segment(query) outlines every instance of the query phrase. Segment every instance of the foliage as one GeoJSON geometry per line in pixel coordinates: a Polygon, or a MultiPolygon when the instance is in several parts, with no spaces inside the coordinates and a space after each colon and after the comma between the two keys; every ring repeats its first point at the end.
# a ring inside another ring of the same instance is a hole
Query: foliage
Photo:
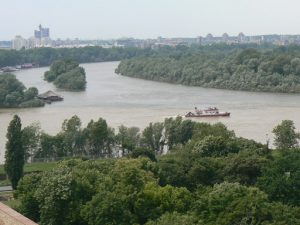
{"type": "Polygon", "coordinates": [[[143,161],[134,160],[128,161],[122,160],[117,162],[110,174],[110,176],[105,179],[99,185],[97,193],[90,202],[89,201],[82,210],[82,215],[86,220],[88,224],[132,224],[137,223],[138,219],[134,209],[134,205],[139,196],[139,192],[143,190],[147,182],[154,182],[153,173],[143,170],[143,161]]]}
{"type": "Polygon", "coordinates": [[[110,131],[105,120],[99,117],[98,121],[95,121],[91,120],[87,126],[87,127],[84,132],[86,133],[87,137],[87,148],[89,152],[88,153],[89,155],[98,156],[109,154],[110,154],[110,146],[109,133],[110,131]]]}
{"type": "Polygon", "coordinates": [[[227,139],[235,137],[235,135],[233,131],[228,130],[226,126],[224,124],[220,123],[211,124],[205,123],[196,123],[193,134],[193,140],[197,140],[196,141],[201,140],[205,137],[208,136],[215,136],[222,137],[225,139],[227,139]]]}
{"type": "Polygon", "coordinates": [[[159,181],[160,185],[164,186],[169,184],[170,185],[180,187],[187,187],[189,186],[188,179],[187,175],[194,162],[194,160],[193,155],[192,155],[188,152],[175,152],[177,153],[167,154],[166,156],[159,158],[158,162],[157,162],[159,169],[160,167],[159,174],[159,181]]]}
{"type": "Polygon", "coordinates": [[[16,189],[19,181],[23,175],[23,169],[25,161],[25,155],[22,143],[22,135],[21,126],[22,126],[20,118],[16,115],[15,115],[9,125],[8,128],[6,137],[8,139],[6,144],[5,159],[5,163],[4,168],[9,180],[11,181],[12,187],[14,189],[16,189]]]}
{"type": "Polygon", "coordinates": [[[282,124],[277,125],[273,130],[274,136],[275,134],[275,139],[274,144],[277,148],[282,149],[288,149],[293,148],[298,146],[298,140],[300,137],[300,136],[297,132],[296,134],[295,127],[293,121],[289,120],[284,120],[280,123],[282,124]]]}
{"type": "Polygon", "coordinates": [[[62,125],[62,131],[55,135],[50,135],[46,133],[42,132],[39,134],[37,142],[39,146],[33,153],[33,159],[38,158],[43,158],[47,159],[63,157],[86,156],[90,157],[94,157],[111,156],[112,152],[111,151],[112,145],[114,144],[115,138],[114,130],[112,128],[108,127],[106,122],[104,119],[100,118],[96,121],[91,120],[88,124],[86,128],[81,128],[81,121],[79,117],[73,115],[69,120],[65,120],[62,125]]]}
{"type": "Polygon", "coordinates": [[[122,124],[119,128],[119,131],[117,135],[116,134],[116,139],[117,143],[121,146],[123,155],[126,153],[130,152],[137,146],[139,141],[140,135],[139,133],[140,129],[136,127],[127,127],[123,125],[122,124]]]}
{"type": "Polygon", "coordinates": [[[70,90],[85,90],[86,80],[84,68],[80,67],[78,63],[72,60],[59,60],[59,61],[52,62],[54,63],[50,66],[50,70],[45,72],[44,77],[48,82],[54,82],[55,85],[59,88],[70,90]]]}
{"type": "Polygon", "coordinates": [[[40,217],[40,209],[38,201],[35,195],[35,193],[41,179],[42,178],[40,174],[30,174],[32,175],[25,176],[21,179],[18,186],[18,190],[14,193],[15,197],[21,202],[20,206],[18,209],[24,216],[28,217],[37,222],[39,221],[40,217]]]}
{"type": "Polygon", "coordinates": [[[223,174],[224,166],[224,162],[223,158],[203,157],[205,158],[200,158],[195,160],[192,164],[187,173],[187,177],[188,187],[191,189],[195,189],[200,185],[211,186],[218,183],[222,182],[224,179],[223,174]]]}
{"type": "Polygon", "coordinates": [[[145,56],[144,55],[122,60],[117,69],[116,72],[123,75],[150,80],[196,86],[237,90],[258,91],[300,93],[300,50],[299,46],[295,46],[262,48],[246,46],[229,46],[223,49],[221,45],[214,45],[209,47],[204,47],[176,48],[166,51],[161,50],[149,55],[145,56]]]}
{"type": "Polygon", "coordinates": [[[109,49],[96,46],[92,47],[74,48],[44,48],[26,49],[28,50],[23,49],[19,51],[13,50],[0,50],[0,67],[20,65],[29,62],[41,66],[47,66],[51,65],[54,61],[58,60],[67,59],[73,59],[78,62],[82,63],[91,62],[116,61],[123,59],[128,58],[139,55],[144,55],[149,53],[150,49],[130,48],[113,48],[109,49]]]}
{"type": "Polygon", "coordinates": [[[243,186],[237,183],[229,183],[225,182],[220,184],[216,184],[213,188],[202,189],[198,190],[196,200],[193,207],[200,220],[203,221],[203,224],[217,224],[221,225],[238,224],[261,224],[269,218],[267,195],[261,191],[257,188],[243,186]]]}
{"type": "Polygon", "coordinates": [[[142,224],[146,223],[150,219],[154,220],[163,214],[167,212],[177,212],[182,213],[187,212],[190,206],[192,199],[191,193],[185,188],[181,188],[173,187],[169,185],[163,187],[159,187],[156,183],[148,183],[143,190],[139,195],[137,200],[135,203],[135,210],[139,218],[139,223],[142,224]]]}
{"type": "Polygon", "coordinates": [[[263,168],[267,163],[267,159],[266,156],[262,156],[252,150],[244,150],[242,151],[241,151],[237,154],[230,154],[226,160],[226,164],[224,168],[225,180],[229,181],[230,182],[239,182],[240,184],[247,185],[252,185],[256,184],[258,178],[261,176],[263,168]]]}
{"type": "Polygon", "coordinates": [[[22,131],[22,143],[25,154],[25,161],[34,156],[38,151],[40,147],[41,130],[40,125],[36,123],[37,124],[32,124],[23,128],[22,131]]]}
{"type": "Polygon", "coordinates": [[[156,159],[154,151],[150,149],[139,147],[140,148],[135,148],[132,152],[130,156],[133,158],[143,157],[147,157],[152,161],[156,161],[156,159]]]}
{"type": "Polygon", "coordinates": [[[228,150],[227,144],[224,138],[220,137],[210,136],[206,136],[204,139],[195,144],[193,151],[199,154],[204,157],[218,156],[227,155],[230,150],[229,148],[228,150]]]}
{"type": "Polygon", "coordinates": [[[199,222],[198,224],[196,220],[193,216],[184,214],[180,214],[176,212],[174,213],[166,213],[161,216],[158,220],[154,221],[150,221],[145,224],[148,225],[191,225],[196,224],[201,225],[199,222]]]}
{"type": "Polygon", "coordinates": [[[150,125],[144,129],[142,135],[142,141],[141,139],[142,145],[143,145],[159,153],[162,151],[162,147],[163,147],[161,142],[163,137],[163,134],[164,124],[159,122],[152,124],[153,123],[148,124],[150,125]]]}
{"type": "Polygon", "coordinates": [[[275,161],[269,161],[263,169],[262,171],[262,175],[259,179],[258,186],[268,194],[270,199],[276,201],[280,201],[284,203],[293,205],[300,206],[300,153],[299,149],[295,150],[292,150],[288,152],[282,153],[273,160],[275,161]]]}
{"type": "Polygon", "coordinates": [[[39,107],[41,107],[45,105],[44,101],[43,101],[39,99],[34,99],[30,100],[23,102],[19,104],[19,107],[24,108],[39,107]]]}
{"type": "Polygon", "coordinates": [[[0,76],[0,108],[15,107],[39,107],[44,106],[44,102],[41,101],[37,99],[36,98],[38,94],[38,90],[34,87],[31,87],[27,89],[25,87],[16,77],[15,75],[9,73],[5,73],[0,76]]]}
{"type": "MultiPolygon", "coordinates": [[[[269,150],[265,145],[244,138],[236,137],[233,131],[228,130],[223,124],[209,124],[186,121],[181,118],[166,119],[163,123],[151,124],[139,133],[139,128],[120,126],[118,135],[109,127],[104,119],[100,118],[96,121],[91,120],[87,127],[83,127],[77,115],[63,122],[61,132],[55,135],[48,135],[31,126],[24,128],[22,134],[29,141],[22,144],[28,149],[38,146],[36,156],[40,154],[50,158],[58,156],[81,156],[102,157],[97,160],[75,159],[64,161],[42,173],[27,175],[20,181],[15,196],[21,202],[18,210],[42,225],[87,225],[108,224],[112,225],[147,224],[205,224],[210,225],[255,224],[259,225],[284,224],[300,224],[300,167],[300,150],[296,148],[285,151],[278,149],[269,150]],[[166,154],[162,154],[155,148],[161,144],[172,146],[166,154]],[[123,145],[126,157],[116,158],[123,145]]],[[[241,56],[242,61],[247,56],[241,56]]]]}

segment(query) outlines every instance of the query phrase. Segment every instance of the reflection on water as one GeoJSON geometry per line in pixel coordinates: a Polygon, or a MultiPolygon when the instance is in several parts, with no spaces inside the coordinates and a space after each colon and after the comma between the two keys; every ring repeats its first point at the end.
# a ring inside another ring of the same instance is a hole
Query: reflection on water
{"type": "Polygon", "coordinates": [[[85,126],[90,119],[102,117],[106,119],[109,125],[116,128],[120,125],[144,127],[150,122],[163,121],[165,117],[183,115],[197,106],[200,108],[208,106],[217,106],[222,111],[229,111],[232,115],[228,118],[202,118],[196,120],[210,122],[224,122],[230,129],[234,129],[237,135],[257,140],[266,143],[266,134],[271,135],[272,128],[284,119],[290,119],[295,121],[296,127],[300,129],[300,94],[280,94],[231,91],[167,84],[130,78],[117,75],[113,73],[119,62],[109,62],[105,63],[83,64],[87,75],[87,88],[85,92],[66,92],[58,89],[43,80],[43,74],[48,68],[40,68],[20,71],[15,74],[27,87],[36,86],[42,92],[49,90],[53,90],[64,97],[64,101],[52,104],[42,108],[22,109],[0,109],[0,123],[1,127],[0,134],[0,162],[3,162],[6,140],[5,136],[7,127],[14,114],[18,114],[21,118],[24,126],[36,122],[40,122],[42,129],[53,134],[59,131],[63,120],[77,114],[82,120],[85,126]]]}

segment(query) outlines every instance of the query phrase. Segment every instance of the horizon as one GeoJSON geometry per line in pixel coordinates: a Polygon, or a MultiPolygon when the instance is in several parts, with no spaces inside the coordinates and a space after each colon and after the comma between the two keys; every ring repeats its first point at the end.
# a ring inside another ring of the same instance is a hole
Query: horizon
{"type": "MultiPolygon", "coordinates": [[[[168,39],[178,39],[191,38],[191,39],[200,37],[205,38],[207,34],[212,34],[213,37],[222,37],[222,35],[226,33],[231,37],[237,37],[239,33],[243,33],[246,37],[253,37],[272,36],[300,36],[300,33],[294,34],[287,33],[285,34],[276,33],[262,34],[254,34],[256,35],[247,34],[243,32],[242,31],[238,33],[233,35],[227,32],[217,35],[210,33],[205,34],[196,36],[174,36],[170,37],[160,36],[154,37],[152,38],[148,37],[143,38],[139,37],[128,36],[124,36],[113,38],[100,39],[86,38],[69,37],[65,38],[59,38],[61,37],[53,38],[51,36],[51,27],[50,30],[50,38],[53,40],[68,40],[66,39],[75,40],[75,39],[82,40],[90,41],[95,40],[114,40],[127,39],[146,40],[154,40],[159,38],[168,39]]],[[[18,34],[16,35],[10,39],[2,40],[0,38],[0,41],[12,41],[16,36],[20,36],[23,38],[28,39],[35,36],[33,36],[33,35],[29,37],[23,36],[22,34],[18,34]]],[[[49,27],[44,27],[47,28],[49,27]]]]}
{"type": "Polygon", "coordinates": [[[268,0],[263,1],[255,0],[229,0],[221,2],[214,0],[208,2],[203,0],[172,1],[166,0],[161,2],[146,0],[142,1],[132,0],[113,0],[108,2],[103,0],[90,0],[83,2],[76,0],[72,1],[68,0],[62,2],[45,0],[41,3],[33,0],[29,0],[22,2],[15,0],[1,3],[2,8],[6,9],[2,12],[3,18],[9,18],[9,23],[0,23],[0,40],[11,40],[17,35],[27,38],[33,36],[33,32],[39,24],[50,28],[50,38],[55,39],[77,38],[81,40],[100,40],[117,39],[125,37],[130,37],[140,39],[153,39],[160,36],[166,38],[179,37],[183,38],[205,36],[209,33],[219,37],[225,32],[232,36],[242,32],[247,36],[256,36],[272,34],[285,35],[299,35],[298,25],[300,21],[297,10],[300,5],[296,0],[288,0],[284,2],[278,0],[274,1],[268,0]]]}

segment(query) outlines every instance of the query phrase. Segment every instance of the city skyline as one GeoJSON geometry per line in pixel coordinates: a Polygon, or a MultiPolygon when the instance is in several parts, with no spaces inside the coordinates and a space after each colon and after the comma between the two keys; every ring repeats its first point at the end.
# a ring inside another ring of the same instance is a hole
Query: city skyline
{"type": "Polygon", "coordinates": [[[115,39],[125,37],[129,37],[145,39],[150,38],[155,38],[159,36],[166,37],[187,37],[206,36],[209,32],[216,36],[220,36],[226,32],[231,36],[236,36],[240,31],[249,36],[271,34],[300,34],[298,26],[300,19],[297,15],[297,9],[300,4],[295,0],[288,0],[284,2],[277,0],[273,1],[269,0],[260,1],[256,0],[233,0],[219,1],[215,0],[209,1],[200,0],[172,1],[170,0],[158,1],[142,0],[144,1],[130,0],[114,0],[110,1],[94,0],[89,0],[84,2],[77,0],[55,1],[45,0],[42,2],[37,2],[33,0],[21,1],[13,0],[0,3],[4,9],[2,13],[3,18],[8,18],[8,22],[0,24],[0,40],[12,40],[17,34],[27,38],[33,36],[32,31],[39,23],[51,28],[51,37],[54,39],[60,38],[64,39],[68,38],[91,39],[115,39]]]}

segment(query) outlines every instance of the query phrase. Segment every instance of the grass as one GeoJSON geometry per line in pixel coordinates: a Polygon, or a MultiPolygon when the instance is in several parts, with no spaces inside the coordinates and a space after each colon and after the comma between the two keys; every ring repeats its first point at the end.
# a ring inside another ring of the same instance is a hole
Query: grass
{"type": "MultiPolygon", "coordinates": [[[[42,163],[31,163],[25,164],[24,168],[24,172],[27,173],[39,171],[39,172],[44,171],[48,171],[55,167],[57,164],[57,162],[44,162],[42,163]]],[[[4,167],[4,165],[0,165],[0,175],[3,174],[5,174],[4,167]]]]}
{"type": "Polygon", "coordinates": [[[0,199],[1,203],[2,203],[14,209],[17,209],[20,203],[19,200],[15,199],[13,196],[13,192],[0,192],[0,199]]]}
{"type": "MultiPolygon", "coordinates": [[[[45,162],[41,163],[33,163],[25,164],[24,169],[24,173],[41,172],[48,171],[54,168],[57,164],[57,162],[45,162]]],[[[0,165],[0,186],[6,186],[10,185],[10,184],[9,180],[6,179],[6,177],[4,169],[4,165],[0,165]]]]}
{"type": "MultiPolygon", "coordinates": [[[[54,168],[57,164],[57,162],[47,162],[42,163],[35,163],[25,164],[24,167],[24,173],[41,172],[48,171],[54,168]]],[[[13,196],[13,192],[0,192],[0,202],[1,202],[10,207],[14,209],[16,209],[18,208],[20,204],[19,200],[15,199],[13,196]]],[[[0,186],[7,186],[11,185],[10,181],[9,180],[4,177],[6,177],[4,169],[4,165],[0,165],[0,186]]]]}

